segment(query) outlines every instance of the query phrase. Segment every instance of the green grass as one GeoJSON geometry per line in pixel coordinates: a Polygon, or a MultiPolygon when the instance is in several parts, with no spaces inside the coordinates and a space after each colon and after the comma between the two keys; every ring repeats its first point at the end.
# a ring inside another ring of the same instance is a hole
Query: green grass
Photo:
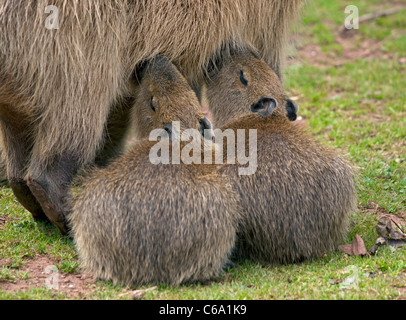
{"type": "Polygon", "coordinates": [[[1,187],[0,192],[0,217],[6,216],[12,219],[12,222],[7,224],[0,232],[0,259],[11,259],[17,266],[23,263],[28,258],[32,258],[38,255],[49,255],[51,259],[64,261],[64,264],[68,264],[77,256],[72,241],[66,238],[60,236],[59,232],[52,226],[42,223],[35,223],[27,212],[19,204],[12,194],[11,190],[5,187],[1,187]]]}
{"type": "MultiPolygon", "coordinates": [[[[344,9],[349,3],[343,0],[331,1],[314,0],[304,9],[303,24],[298,30],[301,45],[318,45],[329,60],[323,65],[300,59],[286,68],[285,85],[291,96],[299,96],[300,114],[306,121],[316,139],[345,153],[358,169],[358,210],[352,215],[346,243],[351,243],[356,233],[364,239],[367,249],[373,244],[378,235],[375,229],[379,213],[406,214],[406,62],[406,27],[405,10],[393,15],[365,22],[346,41],[353,50],[359,49],[364,43],[377,45],[379,49],[375,55],[342,60],[337,66],[334,61],[343,58],[346,52],[342,42],[338,41],[338,32],[345,19],[344,9]]],[[[356,257],[346,255],[340,252],[333,252],[320,259],[294,265],[265,267],[246,262],[222,275],[218,281],[207,284],[184,285],[177,288],[162,286],[145,294],[144,299],[364,299],[406,299],[406,250],[406,246],[400,249],[381,247],[374,256],[356,257]],[[356,275],[357,282],[348,282],[356,275]]],[[[54,227],[33,222],[30,216],[18,203],[6,184],[0,187],[0,218],[8,219],[6,224],[0,226],[0,261],[8,261],[0,269],[0,283],[31,280],[23,267],[36,256],[47,256],[55,263],[61,274],[81,272],[73,241],[62,237],[54,227]]],[[[95,287],[83,294],[86,299],[130,299],[129,289],[106,282],[95,281],[95,287]]],[[[8,292],[0,290],[0,299],[70,299],[69,294],[38,288],[34,288],[27,291],[8,292]]],[[[359,0],[350,3],[359,7],[360,15],[391,7],[391,3],[378,0],[359,0]]]]}
{"type": "Polygon", "coordinates": [[[379,251],[379,256],[372,258],[346,257],[338,253],[333,253],[322,259],[311,261],[298,265],[264,267],[246,262],[228,273],[223,281],[206,286],[198,285],[183,286],[179,288],[160,287],[157,291],[147,293],[145,298],[174,299],[253,299],[257,300],[266,299],[391,299],[398,296],[397,287],[403,280],[395,277],[406,268],[406,264],[403,258],[406,253],[406,249],[394,251],[386,248],[379,251]],[[357,273],[358,281],[353,288],[344,289],[342,283],[346,279],[351,276],[353,272],[357,273]]]}
{"type": "Polygon", "coordinates": [[[302,96],[301,111],[302,116],[306,118],[316,138],[336,147],[343,148],[349,152],[354,164],[361,168],[360,180],[363,191],[359,193],[361,206],[366,206],[371,203],[377,203],[389,212],[397,213],[406,212],[406,203],[405,199],[406,189],[405,181],[406,177],[406,128],[406,85],[405,66],[394,60],[384,61],[378,60],[366,61],[362,59],[346,63],[339,67],[327,67],[322,69],[307,65],[301,65],[288,69],[286,79],[286,87],[294,92],[298,92],[302,96]]]}

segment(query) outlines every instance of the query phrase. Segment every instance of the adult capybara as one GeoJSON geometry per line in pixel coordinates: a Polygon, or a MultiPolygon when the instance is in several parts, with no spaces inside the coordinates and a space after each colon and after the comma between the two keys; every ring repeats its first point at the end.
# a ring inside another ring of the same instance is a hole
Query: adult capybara
{"type": "MultiPolygon", "coordinates": [[[[126,285],[156,284],[161,283],[176,285],[186,282],[208,280],[219,275],[228,259],[236,240],[236,231],[240,215],[237,206],[237,199],[231,187],[217,171],[217,165],[187,164],[182,160],[174,165],[175,152],[169,152],[171,160],[167,163],[153,164],[150,154],[157,142],[142,139],[128,152],[105,167],[96,169],[82,179],[82,184],[72,198],[72,212],[69,216],[72,234],[77,247],[82,267],[98,277],[126,285]]],[[[160,128],[166,131],[169,139],[161,139],[160,143],[168,141],[170,151],[177,142],[182,150],[184,143],[179,140],[186,128],[197,129],[199,149],[205,148],[201,137],[205,130],[210,130],[210,123],[203,116],[195,93],[175,67],[162,56],[151,61],[143,72],[141,83],[138,90],[135,116],[144,119],[144,125],[139,127],[139,137],[149,137],[150,130],[160,128]],[[180,123],[175,133],[174,121],[180,123]]],[[[160,156],[165,158],[163,147],[160,156]]]]}
{"type": "Polygon", "coordinates": [[[232,43],[254,47],[261,55],[280,75],[289,28],[293,23],[304,0],[199,0],[195,1],[183,0],[96,0],[92,1],[54,0],[51,7],[48,0],[29,1],[3,0],[0,4],[0,126],[2,146],[5,152],[9,182],[18,200],[38,219],[48,217],[64,234],[66,230],[64,203],[70,181],[80,167],[95,160],[104,166],[120,145],[127,126],[129,108],[133,103],[133,96],[128,89],[132,73],[141,62],[160,54],[168,56],[198,89],[210,59],[232,43]]]}
{"type": "MultiPolygon", "coordinates": [[[[220,171],[228,176],[240,198],[240,203],[244,214],[238,233],[238,239],[234,256],[238,258],[247,258],[264,264],[279,263],[292,263],[312,258],[317,258],[330,251],[336,249],[345,234],[349,214],[354,210],[356,197],[352,167],[345,159],[332,149],[324,146],[314,140],[306,130],[292,122],[289,118],[294,119],[297,108],[293,102],[288,99],[276,74],[264,61],[247,51],[236,52],[226,59],[208,83],[208,97],[214,123],[221,126],[221,130],[232,129],[238,135],[238,129],[256,130],[257,145],[256,172],[251,175],[239,175],[239,165],[227,165],[220,171]]],[[[236,148],[248,148],[250,135],[246,134],[241,146],[235,144],[236,148]]]]}

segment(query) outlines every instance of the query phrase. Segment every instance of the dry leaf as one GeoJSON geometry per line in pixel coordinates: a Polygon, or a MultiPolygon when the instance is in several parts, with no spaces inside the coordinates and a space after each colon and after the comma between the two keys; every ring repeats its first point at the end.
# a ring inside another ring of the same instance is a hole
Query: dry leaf
{"type": "Polygon", "coordinates": [[[380,217],[377,224],[376,229],[380,236],[368,251],[367,253],[372,255],[376,253],[377,249],[381,246],[385,245],[389,245],[395,247],[400,247],[406,244],[406,235],[400,226],[401,222],[397,216],[387,214],[380,217]]]}
{"type": "Polygon", "coordinates": [[[387,240],[387,244],[394,247],[400,247],[406,244],[406,235],[401,228],[391,216],[385,215],[379,219],[376,228],[379,235],[387,240]]]}
{"type": "Polygon", "coordinates": [[[352,244],[346,244],[344,245],[340,245],[339,244],[338,249],[341,251],[349,255],[350,255],[354,254],[352,252],[352,244]]]}
{"type": "Polygon", "coordinates": [[[379,237],[368,251],[369,256],[370,255],[374,255],[379,247],[383,245],[386,245],[387,243],[386,239],[382,237],[379,237]]]}
{"type": "Polygon", "coordinates": [[[142,299],[142,298],[147,292],[152,291],[158,289],[158,287],[157,286],[153,287],[142,290],[128,291],[118,296],[121,297],[130,295],[133,300],[138,300],[142,299]]]}
{"type": "Polygon", "coordinates": [[[358,256],[363,256],[367,254],[367,251],[365,247],[364,242],[361,237],[357,234],[356,233],[354,240],[352,244],[352,249],[353,255],[358,256]]]}
{"type": "Polygon", "coordinates": [[[157,289],[159,288],[155,286],[147,289],[141,290],[136,290],[131,293],[131,296],[133,300],[138,300],[142,299],[142,298],[147,292],[152,291],[157,289]]]}
{"type": "Polygon", "coordinates": [[[395,240],[406,240],[406,235],[394,221],[391,217],[387,216],[382,216],[378,221],[377,227],[376,228],[379,235],[388,239],[395,240]]]}
{"type": "Polygon", "coordinates": [[[357,234],[356,234],[352,244],[341,245],[337,248],[348,255],[363,256],[367,254],[367,252],[364,243],[361,237],[357,234]]]}
{"type": "Polygon", "coordinates": [[[389,239],[387,242],[389,246],[395,247],[398,248],[403,247],[401,246],[406,245],[406,240],[393,240],[389,239]]]}

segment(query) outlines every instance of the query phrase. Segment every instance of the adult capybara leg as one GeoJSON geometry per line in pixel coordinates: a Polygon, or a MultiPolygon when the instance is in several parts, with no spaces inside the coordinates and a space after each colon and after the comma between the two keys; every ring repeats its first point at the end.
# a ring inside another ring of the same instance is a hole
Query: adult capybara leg
{"type": "Polygon", "coordinates": [[[104,135],[104,142],[102,148],[97,152],[95,163],[99,166],[104,167],[113,159],[120,155],[124,148],[124,144],[127,133],[131,123],[130,119],[132,107],[134,103],[134,97],[125,97],[120,99],[112,108],[109,115],[104,135]]]}
{"type": "Polygon", "coordinates": [[[30,212],[36,221],[46,221],[48,220],[40,205],[29,189],[25,180],[24,181],[25,172],[24,170],[27,166],[30,156],[32,141],[30,133],[31,125],[29,121],[25,119],[23,115],[15,113],[14,108],[6,104],[0,104],[0,127],[2,142],[2,155],[3,159],[6,163],[7,178],[15,196],[20,203],[30,212]]]}
{"type": "Polygon", "coordinates": [[[66,155],[53,160],[44,172],[39,175],[30,174],[27,178],[29,188],[39,202],[46,215],[51,222],[56,225],[62,234],[67,234],[67,228],[65,218],[66,213],[65,202],[69,184],[74,174],[77,170],[78,166],[77,162],[66,155]]]}
{"type": "Polygon", "coordinates": [[[28,186],[26,181],[24,179],[16,178],[9,178],[9,184],[13,191],[13,192],[17,199],[23,206],[26,209],[31,213],[34,220],[39,221],[49,222],[49,220],[42,209],[39,203],[32,193],[28,186]]]}
{"type": "MultiPolygon", "coordinates": [[[[30,166],[27,173],[27,180],[29,188],[40,204],[46,215],[53,224],[57,226],[62,234],[67,234],[66,216],[68,212],[65,204],[70,184],[78,169],[88,162],[93,162],[103,140],[103,133],[113,99],[97,91],[95,95],[87,94],[70,102],[74,107],[68,104],[57,108],[49,108],[49,111],[39,124],[32,152],[30,166]]],[[[99,90],[103,90],[102,84],[99,90]]]]}

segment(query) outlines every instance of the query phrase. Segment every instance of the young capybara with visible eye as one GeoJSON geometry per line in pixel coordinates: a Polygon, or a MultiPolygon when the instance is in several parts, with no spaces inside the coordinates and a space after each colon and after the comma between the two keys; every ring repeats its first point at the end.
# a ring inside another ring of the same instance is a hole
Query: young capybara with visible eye
{"type": "Polygon", "coordinates": [[[66,234],[65,201],[71,180],[82,166],[94,162],[104,165],[117,154],[128,126],[129,108],[133,103],[133,97],[128,88],[131,83],[131,76],[140,63],[162,53],[174,62],[194,87],[199,88],[209,60],[231,42],[254,46],[263,58],[281,74],[290,27],[294,25],[304,0],[164,0],[94,0],[90,1],[52,0],[23,1],[11,0],[0,0],[0,142],[6,159],[8,180],[18,200],[37,219],[47,218],[58,227],[62,233],[66,234]]]}
{"type": "MultiPolygon", "coordinates": [[[[158,284],[178,285],[185,282],[208,280],[219,275],[227,262],[236,240],[236,230],[239,220],[236,197],[231,187],[217,171],[216,165],[194,164],[185,164],[183,160],[178,164],[173,164],[174,152],[170,154],[171,160],[168,164],[152,164],[150,154],[156,142],[145,139],[136,144],[131,150],[102,169],[98,168],[83,178],[79,190],[73,191],[72,212],[69,217],[72,232],[83,268],[100,278],[127,285],[158,284]]],[[[167,132],[167,139],[161,138],[160,143],[168,141],[170,151],[177,142],[182,147],[184,143],[175,140],[184,128],[197,128],[199,149],[203,149],[202,138],[203,131],[211,130],[211,123],[201,114],[200,105],[194,92],[176,68],[165,57],[156,57],[142,72],[134,112],[139,138],[146,138],[154,128],[167,132]],[[174,121],[179,121],[180,125],[174,125],[174,121]]]]}
{"type": "Polygon", "coordinates": [[[290,121],[295,119],[297,106],[287,98],[278,77],[271,68],[254,54],[244,51],[233,53],[208,82],[207,94],[214,124],[220,126],[222,130],[252,129],[257,131],[257,171],[251,175],[239,175],[236,164],[225,166],[223,172],[228,176],[239,196],[244,216],[240,224],[237,244],[233,255],[238,258],[246,258],[265,264],[280,263],[284,264],[299,262],[305,259],[316,258],[336,248],[345,235],[348,215],[355,209],[356,197],[352,167],[345,159],[330,148],[326,147],[315,141],[307,131],[290,121]]]}

